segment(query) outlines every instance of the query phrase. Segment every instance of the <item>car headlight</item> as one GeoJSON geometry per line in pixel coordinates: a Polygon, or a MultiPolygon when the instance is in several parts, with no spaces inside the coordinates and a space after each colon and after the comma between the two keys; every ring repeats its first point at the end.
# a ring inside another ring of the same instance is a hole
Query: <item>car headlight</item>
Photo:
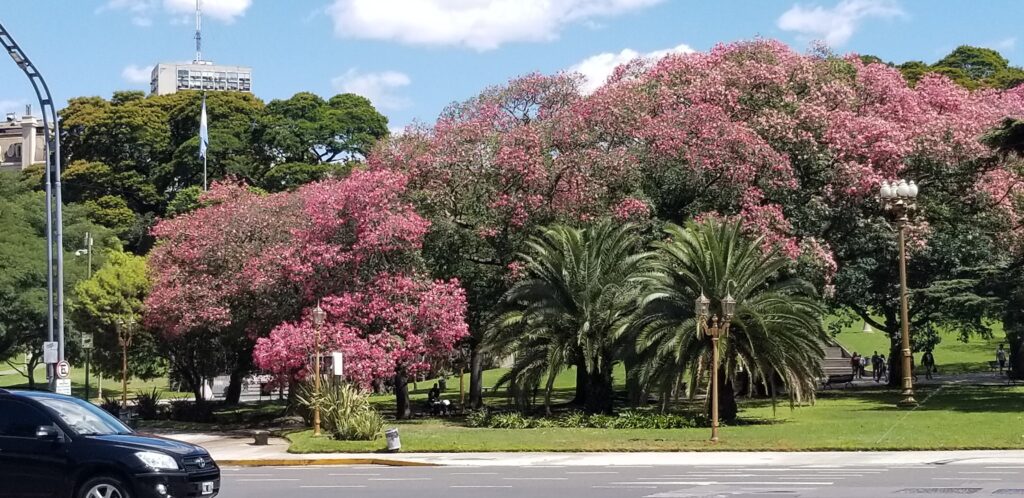
{"type": "Polygon", "coordinates": [[[135,455],[143,464],[154,470],[178,470],[179,468],[177,462],[169,455],[157,452],[144,451],[140,452],[136,452],[135,455]]]}

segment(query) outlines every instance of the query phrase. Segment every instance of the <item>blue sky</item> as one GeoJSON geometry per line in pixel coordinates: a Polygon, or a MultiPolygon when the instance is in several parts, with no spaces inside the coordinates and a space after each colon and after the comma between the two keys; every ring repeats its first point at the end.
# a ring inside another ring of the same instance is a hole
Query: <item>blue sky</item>
{"type": "MultiPolygon", "coordinates": [[[[254,92],[264,100],[287,97],[299,91],[312,91],[326,97],[346,90],[369,96],[396,128],[415,120],[432,122],[447,103],[468,98],[485,87],[531,71],[554,72],[575,67],[598,83],[616,64],[632,57],[672,50],[706,50],[717,43],[760,37],[779,39],[802,51],[813,40],[825,40],[838,52],[870,53],[895,62],[916,59],[933,62],[962,43],[996,48],[1015,65],[1024,65],[1020,23],[1024,16],[1024,1],[988,0],[981,2],[928,0],[714,1],[664,0],[204,0],[204,58],[220,63],[252,66],[254,92]]],[[[148,66],[158,62],[191,60],[193,53],[193,0],[7,0],[0,15],[2,22],[44,74],[61,108],[68,97],[87,95],[108,96],[117,89],[148,89],[148,66]]],[[[15,64],[0,58],[0,111],[20,110],[35,99],[30,86],[15,64]]]]}

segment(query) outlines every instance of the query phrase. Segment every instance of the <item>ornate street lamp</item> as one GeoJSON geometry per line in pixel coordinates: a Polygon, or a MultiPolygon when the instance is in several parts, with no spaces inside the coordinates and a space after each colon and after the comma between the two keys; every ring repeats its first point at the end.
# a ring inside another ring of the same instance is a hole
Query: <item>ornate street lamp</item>
{"type": "MultiPolygon", "coordinates": [[[[735,313],[736,301],[727,290],[727,296],[721,300],[722,319],[717,314],[709,317],[711,300],[706,297],[702,291],[700,295],[695,301],[698,329],[711,338],[712,342],[712,385],[709,394],[711,398],[712,424],[712,431],[711,442],[718,442],[719,416],[718,384],[719,356],[719,340],[722,335],[727,333],[735,313]]],[[[734,283],[730,279],[729,283],[734,283]]]]}
{"type": "Polygon", "coordinates": [[[321,436],[321,430],[320,412],[321,392],[321,370],[320,366],[321,360],[320,329],[326,318],[326,312],[322,309],[318,303],[316,307],[312,312],[312,316],[315,332],[315,349],[314,353],[315,357],[314,361],[315,393],[316,400],[314,404],[314,415],[313,419],[314,429],[314,436],[321,436]]]}
{"type": "Polygon", "coordinates": [[[898,407],[911,408],[917,406],[918,402],[914,398],[911,366],[912,362],[909,326],[909,314],[905,233],[907,226],[915,219],[917,212],[916,198],[918,194],[918,187],[914,182],[901,179],[897,182],[890,183],[885,181],[881,183],[879,194],[880,200],[885,211],[896,224],[898,233],[901,316],[902,378],[902,398],[898,403],[898,407]]]}

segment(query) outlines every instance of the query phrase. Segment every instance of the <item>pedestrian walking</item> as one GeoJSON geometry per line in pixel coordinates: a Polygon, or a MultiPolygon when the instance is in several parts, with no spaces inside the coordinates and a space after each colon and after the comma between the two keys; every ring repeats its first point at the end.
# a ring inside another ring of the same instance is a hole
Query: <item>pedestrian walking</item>
{"type": "Polygon", "coordinates": [[[922,359],[922,363],[925,368],[926,379],[933,379],[932,374],[936,372],[934,356],[930,349],[923,354],[922,359]]]}
{"type": "Polygon", "coordinates": [[[860,363],[859,376],[860,378],[864,378],[866,375],[866,370],[868,362],[868,358],[863,356],[861,356],[859,362],[860,363]]]}
{"type": "Polygon", "coordinates": [[[857,378],[860,368],[860,358],[857,352],[854,352],[852,357],[850,361],[851,369],[854,378],[857,378]]]}
{"type": "Polygon", "coordinates": [[[880,365],[881,361],[878,352],[875,350],[871,358],[872,374],[873,378],[876,383],[879,381],[881,369],[880,365]]]}
{"type": "Polygon", "coordinates": [[[879,380],[883,382],[888,383],[888,367],[886,359],[884,354],[880,355],[879,364],[880,368],[879,375],[879,380]]]}
{"type": "Polygon", "coordinates": [[[1000,344],[996,352],[996,358],[998,365],[1000,373],[1002,373],[1006,366],[1007,354],[1003,344],[1000,344]]]}

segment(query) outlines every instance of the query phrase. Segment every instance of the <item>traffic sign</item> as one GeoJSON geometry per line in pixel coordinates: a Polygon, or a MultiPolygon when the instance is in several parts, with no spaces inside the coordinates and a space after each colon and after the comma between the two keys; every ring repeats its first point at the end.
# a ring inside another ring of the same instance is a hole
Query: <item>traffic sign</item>
{"type": "Polygon", "coordinates": [[[93,349],[93,335],[90,333],[83,333],[81,337],[82,341],[82,348],[88,350],[93,349]]]}
{"type": "Polygon", "coordinates": [[[58,342],[54,341],[47,341],[43,343],[43,355],[45,364],[54,364],[59,361],[58,354],[58,342]]]}
{"type": "Polygon", "coordinates": [[[56,366],[56,374],[59,379],[67,379],[70,375],[70,371],[71,369],[69,363],[66,361],[60,361],[56,366]]]}
{"type": "Polygon", "coordinates": [[[71,387],[71,380],[66,378],[56,379],[56,393],[69,396],[72,394],[71,387]]]}

